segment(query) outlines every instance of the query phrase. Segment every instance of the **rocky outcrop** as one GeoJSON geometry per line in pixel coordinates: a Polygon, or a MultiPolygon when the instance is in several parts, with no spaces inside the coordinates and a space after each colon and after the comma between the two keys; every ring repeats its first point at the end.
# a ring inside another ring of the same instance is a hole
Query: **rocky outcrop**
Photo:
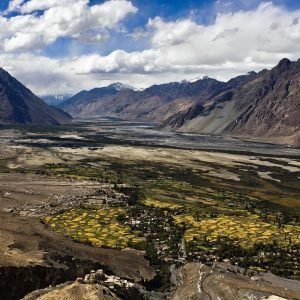
{"type": "Polygon", "coordinates": [[[300,60],[297,62],[292,62],[284,58],[277,66],[270,71],[264,73],[252,84],[248,86],[246,85],[242,90],[237,92],[233,100],[235,103],[235,108],[240,114],[228,124],[224,131],[226,133],[232,133],[236,135],[257,136],[291,136],[297,134],[300,130],[300,60]]]}
{"type": "Polygon", "coordinates": [[[57,108],[48,105],[35,95],[21,83],[4,70],[0,68],[0,124],[6,125],[9,124],[62,124],[70,122],[72,118],[70,115],[57,108]]]}
{"type": "Polygon", "coordinates": [[[100,269],[96,271],[93,270],[89,273],[73,282],[68,282],[44,289],[35,291],[25,296],[22,300],[54,300],[58,299],[71,300],[115,300],[123,299],[142,300],[148,299],[155,300],[167,300],[168,293],[151,292],[146,290],[141,284],[135,283],[127,279],[123,279],[117,276],[104,274],[104,270],[100,269]]]}
{"type": "Polygon", "coordinates": [[[62,257],[56,256],[52,256],[53,266],[40,265],[24,266],[4,266],[0,267],[0,300],[15,300],[20,299],[32,291],[47,287],[51,285],[54,286],[69,281],[74,280],[78,277],[83,276],[92,269],[102,267],[101,264],[90,260],[76,259],[69,256],[62,257]]]}
{"type": "Polygon", "coordinates": [[[98,284],[84,284],[76,282],[73,282],[68,284],[56,287],[57,288],[47,291],[38,291],[27,296],[22,300],[57,300],[59,299],[68,300],[121,300],[117,295],[113,293],[107,288],[98,284]]]}
{"type": "MultiPolygon", "coordinates": [[[[198,110],[199,114],[191,114],[191,108],[183,112],[177,113],[166,120],[162,123],[161,128],[181,131],[186,132],[192,132],[210,134],[225,134],[246,137],[258,137],[271,138],[283,136],[286,140],[288,136],[291,144],[297,144],[297,136],[300,130],[300,60],[296,62],[292,62],[284,58],[279,64],[270,71],[264,70],[252,77],[247,81],[210,99],[202,109],[198,110]]],[[[197,107],[195,103],[193,107],[197,107]]]]}

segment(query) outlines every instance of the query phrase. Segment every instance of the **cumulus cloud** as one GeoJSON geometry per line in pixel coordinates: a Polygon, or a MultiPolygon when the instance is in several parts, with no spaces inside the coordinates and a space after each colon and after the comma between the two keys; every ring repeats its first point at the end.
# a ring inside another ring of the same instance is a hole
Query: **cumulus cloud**
{"type": "Polygon", "coordinates": [[[259,63],[271,64],[284,56],[296,57],[299,53],[300,47],[300,26],[293,21],[300,16],[300,10],[289,12],[270,3],[262,3],[255,11],[241,11],[233,13],[227,13],[219,14],[213,24],[207,26],[199,25],[190,20],[182,20],[175,22],[165,22],[158,18],[150,22],[151,26],[155,27],[156,31],[152,39],[152,46],[158,48],[164,48],[163,52],[169,60],[170,64],[195,65],[207,64],[212,65],[221,65],[227,62],[243,62],[247,59],[259,63]],[[276,26],[273,25],[276,19],[276,26]]]}
{"type": "MultiPolygon", "coordinates": [[[[42,0],[44,1],[38,0],[31,0],[27,2],[26,2],[21,6],[17,7],[16,11],[19,11],[23,13],[30,13],[34,11],[41,10],[45,10],[51,8],[65,6],[71,5],[71,4],[75,2],[71,0],[42,0]]],[[[88,3],[87,2],[89,1],[80,0],[76,2],[88,3]]]]}
{"type": "MultiPolygon", "coordinates": [[[[108,85],[117,81],[129,84],[132,83],[137,87],[142,87],[153,84],[153,78],[147,74],[133,73],[129,75],[128,73],[118,73],[116,78],[116,73],[112,71],[113,65],[109,66],[102,72],[88,73],[84,73],[84,68],[89,68],[94,62],[98,60],[100,56],[96,55],[89,55],[71,59],[64,59],[50,58],[28,53],[20,54],[8,53],[0,55],[0,65],[27,86],[38,95],[44,95],[66,93],[76,93],[84,89],[91,89],[95,87],[108,85]]],[[[171,78],[163,73],[156,75],[160,82],[166,82],[171,78]]],[[[173,81],[178,78],[178,74],[173,74],[173,81]]]]}
{"type": "Polygon", "coordinates": [[[102,4],[89,6],[89,0],[79,0],[75,1],[71,0],[33,0],[23,3],[23,1],[14,0],[9,3],[8,11],[17,11],[21,13],[13,17],[0,16],[0,39],[4,51],[13,51],[36,50],[52,43],[61,37],[66,37],[77,38],[85,34],[92,42],[103,41],[103,36],[106,36],[105,30],[113,28],[129,14],[137,12],[137,8],[133,6],[131,2],[124,0],[107,1],[102,4]],[[36,11],[42,11],[42,13],[36,13],[36,11]],[[95,36],[90,36],[95,32],[95,36]]]}
{"type": "Polygon", "coordinates": [[[152,43],[153,47],[159,48],[167,46],[173,46],[187,42],[190,38],[190,37],[195,35],[195,31],[201,33],[200,30],[205,28],[204,26],[200,26],[189,19],[184,20],[180,20],[173,22],[164,22],[159,16],[154,19],[149,21],[148,26],[154,29],[154,34],[152,38],[152,43]]]}
{"type": "Polygon", "coordinates": [[[273,66],[278,60],[284,57],[296,59],[300,52],[300,28],[299,23],[294,21],[300,17],[300,10],[289,12],[270,3],[263,3],[252,11],[241,11],[233,13],[223,13],[218,15],[214,23],[209,25],[198,24],[190,19],[184,19],[172,22],[167,22],[158,17],[149,21],[148,28],[153,31],[151,39],[151,48],[143,51],[128,53],[119,49],[104,57],[97,55],[80,59],[88,61],[81,69],[83,73],[107,72],[124,73],[155,73],[181,71],[182,72],[191,73],[220,70],[220,74],[224,74],[224,70],[228,70],[227,78],[231,76],[234,69],[239,72],[273,66]]]}
{"type": "Polygon", "coordinates": [[[9,2],[9,6],[8,7],[7,12],[16,11],[20,9],[21,5],[24,1],[25,0],[12,0],[9,2]]]}
{"type": "Polygon", "coordinates": [[[83,56],[75,60],[72,64],[74,72],[78,74],[99,73],[127,73],[125,74],[136,73],[140,74],[147,73],[153,73],[162,72],[170,66],[164,64],[163,57],[159,50],[150,49],[140,52],[133,52],[129,53],[125,51],[121,50],[117,50],[106,56],[95,55],[83,56]]]}
{"type": "Polygon", "coordinates": [[[15,2],[15,8],[24,13],[10,19],[0,18],[0,31],[1,37],[5,36],[3,45],[6,53],[0,53],[0,62],[20,78],[24,77],[25,81],[35,92],[42,94],[60,92],[73,92],[106,84],[116,81],[121,81],[137,87],[145,87],[151,84],[200,77],[204,75],[224,80],[249,71],[272,67],[282,58],[298,59],[300,51],[300,10],[289,11],[270,2],[263,2],[254,9],[230,12],[222,10],[211,24],[201,24],[190,18],[168,21],[158,17],[151,19],[146,27],[133,30],[131,36],[134,43],[135,33],[138,38],[148,38],[148,46],[145,50],[129,52],[119,48],[106,55],[97,53],[59,59],[49,58],[24,52],[21,56],[14,53],[15,49],[29,49],[32,44],[36,48],[52,42],[59,36],[69,36],[91,42],[102,41],[109,38],[105,32],[98,32],[97,28],[106,29],[116,25],[129,13],[133,13],[137,10],[129,1],[108,1],[102,4],[89,7],[87,1],[51,0],[40,1],[32,0],[24,4],[15,2]],[[34,10],[46,9],[41,16],[35,15],[34,10]]]}

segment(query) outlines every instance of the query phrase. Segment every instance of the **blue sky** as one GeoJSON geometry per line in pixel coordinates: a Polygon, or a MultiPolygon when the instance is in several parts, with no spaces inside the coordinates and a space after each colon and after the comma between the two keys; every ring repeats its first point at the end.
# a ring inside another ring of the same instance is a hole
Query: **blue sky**
{"type": "MultiPolygon", "coordinates": [[[[248,10],[255,8],[260,3],[268,1],[254,0],[233,0],[231,1],[203,0],[132,0],[133,5],[138,8],[138,12],[134,16],[130,16],[124,19],[123,25],[128,31],[132,31],[136,28],[143,28],[147,25],[149,18],[161,17],[167,21],[177,20],[183,18],[192,18],[197,22],[201,24],[209,24],[213,22],[217,13],[229,11],[231,12],[243,9],[248,10]]],[[[133,43],[128,36],[118,32],[114,32],[106,43],[102,43],[101,47],[89,44],[77,43],[73,40],[69,38],[60,38],[54,43],[44,48],[43,53],[51,57],[62,57],[70,54],[70,48],[72,48],[72,53],[80,54],[81,53],[92,53],[97,52],[103,55],[106,55],[118,48],[128,51],[141,50],[147,46],[147,41],[136,41],[133,43]]],[[[284,7],[290,10],[300,8],[300,1],[296,0],[272,0],[273,3],[284,7]]],[[[9,0],[2,0],[0,4],[0,9],[3,10],[7,9],[9,0]]],[[[106,1],[100,0],[90,0],[89,5],[91,6],[104,3],[106,1]]]]}
{"type": "MultiPolygon", "coordinates": [[[[199,21],[206,24],[210,22],[214,19],[216,12],[214,9],[215,0],[165,0],[153,0],[149,1],[145,0],[136,0],[131,1],[138,10],[136,14],[125,19],[123,23],[124,27],[129,31],[132,31],[136,28],[142,28],[147,25],[149,18],[154,18],[159,16],[166,20],[176,20],[180,18],[186,18],[191,16],[193,11],[197,13],[192,16],[199,21]]],[[[76,46],[78,53],[92,53],[96,51],[104,55],[109,53],[121,45],[121,48],[127,51],[139,50],[148,45],[145,41],[140,42],[136,41],[133,43],[129,41],[128,36],[125,36],[121,33],[115,32],[106,43],[95,49],[92,45],[88,45],[76,43],[69,38],[60,38],[56,40],[56,42],[44,48],[44,54],[53,57],[62,57],[68,55],[71,46],[73,51],[76,46]]],[[[4,11],[8,8],[9,0],[2,0],[0,4],[0,9],[4,11]]],[[[106,2],[102,0],[90,0],[88,5],[92,6],[106,2]]],[[[11,15],[15,15],[14,11],[11,15]]]]}
{"type": "Polygon", "coordinates": [[[142,88],[154,83],[196,78],[206,75],[223,80],[253,70],[272,67],[282,56],[297,60],[300,56],[300,6],[300,0],[275,0],[271,1],[249,0],[119,0],[112,1],[89,0],[1,0],[0,5],[0,64],[23,81],[39,94],[56,93],[73,93],[82,88],[90,88],[120,81],[142,88]]]}

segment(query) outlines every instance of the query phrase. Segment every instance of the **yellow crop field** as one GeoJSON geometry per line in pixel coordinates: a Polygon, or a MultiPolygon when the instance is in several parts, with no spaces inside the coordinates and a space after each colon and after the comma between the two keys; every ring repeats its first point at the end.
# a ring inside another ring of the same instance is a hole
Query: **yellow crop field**
{"type": "Polygon", "coordinates": [[[117,217],[125,212],[122,208],[108,207],[104,207],[100,209],[74,209],[52,216],[45,217],[44,221],[55,231],[63,233],[76,241],[92,244],[94,246],[99,246],[122,249],[133,245],[137,247],[144,241],[144,238],[137,232],[132,231],[129,226],[122,225],[117,221],[117,217]]]}
{"type": "Polygon", "coordinates": [[[280,245],[284,246],[288,244],[300,244],[300,226],[292,225],[286,225],[279,227],[276,225],[264,222],[257,216],[249,213],[246,217],[236,216],[231,216],[219,215],[218,217],[206,219],[197,222],[191,215],[178,215],[173,217],[178,224],[185,224],[188,228],[185,233],[185,239],[188,241],[203,240],[204,236],[208,242],[215,242],[224,237],[228,238],[245,248],[251,248],[254,244],[261,243],[270,243],[274,241],[278,242],[280,245]]]}

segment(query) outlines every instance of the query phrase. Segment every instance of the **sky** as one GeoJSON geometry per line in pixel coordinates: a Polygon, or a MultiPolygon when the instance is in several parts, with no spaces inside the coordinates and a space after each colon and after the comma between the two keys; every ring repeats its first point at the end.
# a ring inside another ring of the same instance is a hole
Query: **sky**
{"type": "Polygon", "coordinates": [[[0,65],[27,86],[39,96],[54,94],[74,94],[82,90],[108,85],[115,82],[121,82],[137,88],[144,88],[153,84],[201,78],[206,75],[224,81],[238,75],[273,67],[284,57],[294,60],[300,59],[300,0],[294,0],[165,0],[115,0],[109,1],[89,0],[0,0],[0,65]]]}

